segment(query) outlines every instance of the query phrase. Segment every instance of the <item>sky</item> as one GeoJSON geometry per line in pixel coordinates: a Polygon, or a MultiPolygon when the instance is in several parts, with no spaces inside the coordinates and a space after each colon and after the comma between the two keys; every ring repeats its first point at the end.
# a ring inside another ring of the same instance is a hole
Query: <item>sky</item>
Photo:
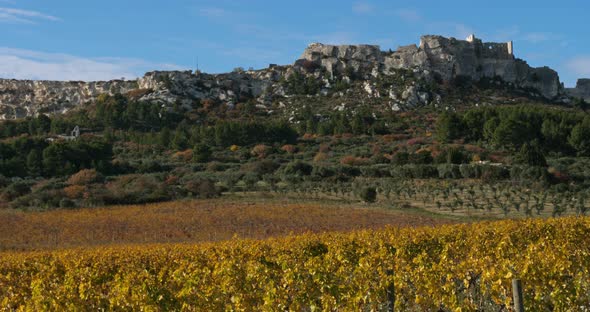
{"type": "Polygon", "coordinates": [[[589,26],[590,0],[569,0],[553,1],[539,0],[485,1],[422,0],[418,1],[384,0],[349,1],[345,0],[193,0],[103,0],[99,1],[75,0],[0,0],[0,78],[47,80],[105,80],[119,78],[132,79],[152,70],[174,70],[197,69],[211,73],[227,72],[237,67],[262,69],[270,64],[293,64],[309,43],[316,42],[331,44],[378,44],[384,50],[395,50],[399,45],[418,44],[421,34],[435,34],[464,39],[472,33],[486,42],[514,41],[515,55],[533,66],[548,66],[558,71],[565,86],[574,86],[577,78],[590,77],[590,53],[589,26]]]}

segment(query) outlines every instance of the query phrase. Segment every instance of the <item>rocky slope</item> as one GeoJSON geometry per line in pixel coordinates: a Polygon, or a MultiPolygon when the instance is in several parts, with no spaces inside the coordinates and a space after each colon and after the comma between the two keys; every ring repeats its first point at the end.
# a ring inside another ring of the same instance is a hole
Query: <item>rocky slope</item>
{"type": "Polygon", "coordinates": [[[178,104],[189,107],[196,101],[209,100],[232,107],[237,103],[252,99],[261,107],[269,107],[273,103],[287,101],[297,88],[290,88],[291,76],[298,73],[307,84],[311,80],[316,87],[310,96],[342,96],[351,90],[343,90],[342,85],[348,88],[359,87],[366,97],[381,98],[395,110],[441,102],[441,95],[431,88],[433,84],[443,85],[458,79],[480,80],[484,78],[497,79],[514,88],[524,90],[530,95],[553,101],[565,101],[566,95],[590,98],[590,80],[581,80],[575,89],[564,89],[556,72],[547,67],[532,68],[524,61],[514,57],[511,43],[485,43],[478,39],[460,40],[438,36],[423,36],[419,46],[413,45],[402,47],[395,51],[381,51],[379,46],[365,45],[344,45],[338,46],[315,43],[310,45],[293,65],[283,66],[270,65],[267,69],[252,71],[236,71],[224,74],[208,74],[185,71],[150,72],[135,81],[72,82],[0,80],[0,119],[13,119],[44,113],[62,113],[93,101],[101,94],[125,94],[130,92],[137,95],[140,101],[154,101],[166,105],[178,104]]]}

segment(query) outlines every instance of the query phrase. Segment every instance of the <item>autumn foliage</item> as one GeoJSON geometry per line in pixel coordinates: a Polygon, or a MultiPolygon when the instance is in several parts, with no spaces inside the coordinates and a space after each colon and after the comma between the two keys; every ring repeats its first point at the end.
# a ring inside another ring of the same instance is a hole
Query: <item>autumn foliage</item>
{"type": "Polygon", "coordinates": [[[69,310],[77,306],[101,310],[273,311],[278,308],[293,311],[386,311],[393,298],[396,311],[454,311],[509,310],[512,305],[511,279],[520,278],[523,285],[525,309],[529,311],[544,311],[548,306],[557,311],[584,311],[589,308],[590,282],[590,219],[571,217],[562,219],[511,221],[414,229],[390,229],[342,234],[309,234],[265,241],[235,240],[215,244],[130,246],[23,253],[13,252],[0,253],[0,301],[6,310],[69,310]]]}

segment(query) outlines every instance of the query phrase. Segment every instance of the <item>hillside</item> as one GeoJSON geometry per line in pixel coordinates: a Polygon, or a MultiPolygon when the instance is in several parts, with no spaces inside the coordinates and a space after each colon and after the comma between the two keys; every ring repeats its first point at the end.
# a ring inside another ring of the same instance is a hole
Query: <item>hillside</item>
{"type": "Polygon", "coordinates": [[[538,101],[566,104],[571,103],[570,96],[590,99],[590,91],[586,80],[580,80],[576,88],[568,89],[563,87],[556,72],[547,67],[532,68],[525,61],[515,57],[512,43],[486,43],[472,36],[466,40],[429,35],[421,37],[419,46],[413,45],[401,47],[394,51],[381,51],[379,46],[363,45],[349,45],[335,46],[316,43],[309,45],[295,64],[284,66],[270,65],[267,69],[255,70],[237,69],[230,73],[214,74],[186,71],[156,71],[147,73],[137,80],[118,80],[102,82],[71,82],[0,80],[0,119],[12,119],[47,114],[63,113],[93,103],[101,95],[130,94],[141,102],[159,103],[170,109],[177,104],[189,110],[204,102],[225,106],[232,110],[236,105],[251,102],[270,115],[284,111],[291,113],[296,109],[294,96],[305,96],[307,101],[332,99],[330,109],[343,105],[354,106],[358,101],[374,103],[379,110],[404,110],[424,106],[480,105],[509,102],[515,98],[525,97],[538,101]],[[456,86],[470,89],[457,93],[456,86]],[[476,90],[477,98],[466,96],[476,90]]]}

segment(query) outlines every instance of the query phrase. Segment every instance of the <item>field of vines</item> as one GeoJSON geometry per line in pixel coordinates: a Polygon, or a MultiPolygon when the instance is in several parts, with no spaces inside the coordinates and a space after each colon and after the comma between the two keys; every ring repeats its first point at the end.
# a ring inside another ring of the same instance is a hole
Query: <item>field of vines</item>
{"type": "Polygon", "coordinates": [[[38,212],[26,212],[0,209],[0,251],[27,251],[125,244],[176,243],[192,243],[230,240],[235,237],[253,239],[260,239],[312,232],[344,232],[363,229],[381,229],[388,225],[398,227],[431,225],[448,223],[452,220],[385,209],[366,209],[367,205],[347,203],[340,201],[313,201],[302,199],[253,198],[249,196],[237,197],[229,198],[178,201],[140,205],[127,205],[108,207],[77,209],[72,210],[66,209],[38,212]]]}
{"type": "Polygon", "coordinates": [[[267,240],[235,240],[219,243],[124,246],[32,252],[0,252],[0,306],[4,311],[23,310],[68,310],[217,311],[387,311],[393,301],[396,311],[511,311],[511,279],[520,278],[523,282],[526,311],[588,311],[590,307],[590,218],[573,216],[563,218],[512,220],[422,228],[368,230],[349,233],[307,234],[267,240]]]}

